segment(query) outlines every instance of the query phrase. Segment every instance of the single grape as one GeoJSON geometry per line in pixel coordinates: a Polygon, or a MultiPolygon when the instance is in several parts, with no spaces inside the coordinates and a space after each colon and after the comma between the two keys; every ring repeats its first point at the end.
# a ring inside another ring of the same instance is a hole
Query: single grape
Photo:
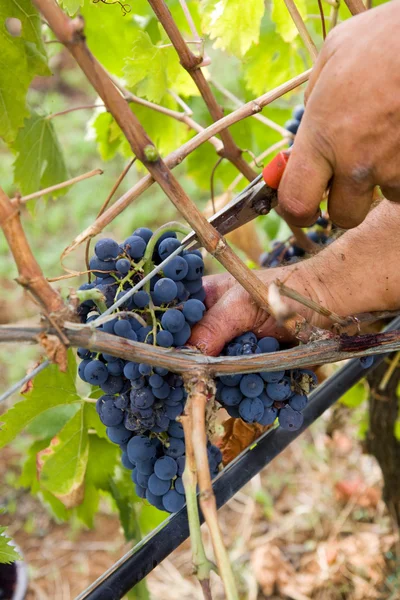
{"type": "Polygon", "coordinates": [[[163,233],[158,239],[156,243],[156,249],[158,250],[160,246],[163,241],[170,238],[175,238],[176,240],[177,236],[176,233],[174,231],[170,230],[163,233]]]}
{"type": "Polygon", "coordinates": [[[233,375],[228,375],[222,376],[219,378],[220,380],[225,386],[234,387],[238,386],[243,376],[242,374],[231,374],[233,375]]]}
{"type": "Polygon", "coordinates": [[[111,334],[114,334],[114,326],[117,321],[117,319],[115,319],[105,322],[102,327],[104,332],[111,334]]]}
{"type": "Polygon", "coordinates": [[[217,465],[221,463],[223,458],[221,450],[216,446],[214,444],[210,444],[207,449],[209,456],[213,462],[217,465]]]}
{"type": "Polygon", "coordinates": [[[154,396],[158,399],[163,399],[167,398],[170,392],[170,386],[164,381],[161,387],[157,388],[154,388],[153,391],[154,396]]]}
{"type": "Polygon", "coordinates": [[[170,420],[174,420],[183,413],[183,406],[182,404],[172,405],[167,404],[165,408],[165,412],[170,420]]]}
{"type": "Polygon", "coordinates": [[[178,470],[177,472],[178,476],[182,476],[185,468],[185,456],[181,456],[177,458],[176,463],[177,461],[178,470]]]}
{"type": "Polygon", "coordinates": [[[239,387],[234,387],[224,386],[220,393],[221,402],[225,405],[230,406],[234,406],[239,405],[243,398],[243,395],[239,387]]]}
{"type": "Polygon", "coordinates": [[[154,367],[154,372],[159,375],[164,377],[164,376],[168,374],[168,369],[161,367],[154,367]]]}
{"type": "Polygon", "coordinates": [[[163,269],[163,274],[164,272],[165,277],[169,278],[176,282],[183,280],[187,276],[188,270],[188,265],[185,259],[180,256],[176,256],[167,263],[163,269]]]}
{"type": "MultiPolygon", "coordinates": [[[[136,463],[139,461],[147,461],[156,457],[156,449],[152,443],[150,439],[142,435],[133,437],[129,440],[127,449],[129,460],[136,463]]],[[[139,468],[138,463],[137,466],[139,468]]]]}
{"type": "Polygon", "coordinates": [[[172,279],[166,277],[160,280],[155,284],[154,289],[154,293],[158,301],[157,305],[158,304],[165,304],[171,302],[176,298],[178,291],[176,284],[172,279]]]}
{"type": "Polygon", "coordinates": [[[139,370],[140,374],[144,376],[149,376],[152,372],[152,366],[144,363],[140,363],[142,364],[139,364],[139,370]]]}
{"type": "Polygon", "coordinates": [[[153,234],[152,230],[148,228],[142,227],[137,229],[133,232],[132,236],[138,236],[142,238],[146,243],[146,246],[153,234]]]}
{"type": "Polygon", "coordinates": [[[183,429],[182,424],[175,421],[171,423],[170,424],[168,430],[168,434],[173,437],[181,439],[184,439],[184,433],[183,429]]]}
{"type": "Polygon", "coordinates": [[[122,410],[124,410],[128,407],[129,403],[129,399],[126,395],[122,394],[117,396],[114,399],[114,405],[118,408],[122,410]]]}
{"type": "Polygon", "coordinates": [[[272,337],[265,337],[258,340],[257,345],[261,351],[262,353],[266,353],[279,351],[280,347],[278,340],[272,337]]]}
{"type": "Polygon", "coordinates": [[[119,273],[124,276],[128,274],[130,270],[131,264],[130,266],[130,261],[127,259],[123,258],[116,261],[116,268],[119,273]]]}
{"type": "Polygon", "coordinates": [[[174,482],[174,488],[178,493],[179,494],[183,496],[185,495],[185,492],[182,478],[180,477],[178,477],[174,482]]]}
{"type": "Polygon", "coordinates": [[[139,291],[133,294],[133,301],[136,306],[141,309],[146,308],[149,304],[150,300],[150,296],[147,292],[143,290],[139,290],[139,291]]]}
{"type": "Polygon", "coordinates": [[[241,418],[245,421],[250,423],[257,422],[261,419],[264,413],[264,406],[262,401],[258,398],[244,398],[240,403],[238,408],[241,418]]]}
{"type": "Polygon", "coordinates": [[[183,314],[187,320],[191,323],[196,323],[201,320],[206,309],[204,304],[198,300],[190,299],[183,304],[183,314]]]}
{"type": "Polygon", "coordinates": [[[177,239],[173,238],[167,238],[163,240],[159,244],[158,248],[158,252],[162,261],[164,260],[171,254],[181,246],[181,244],[177,239]]]}
{"type": "Polygon", "coordinates": [[[178,387],[174,389],[171,389],[168,398],[166,399],[166,403],[169,404],[175,404],[179,403],[183,400],[184,396],[184,390],[182,387],[178,387]]]}
{"type": "Polygon", "coordinates": [[[120,249],[118,243],[113,240],[109,238],[105,238],[100,240],[96,243],[94,251],[96,255],[100,260],[104,261],[108,261],[116,259],[120,253],[120,249]]]}
{"type": "Polygon", "coordinates": [[[157,477],[162,480],[166,480],[170,482],[176,475],[178,470],[178,466],[176,461],[172,458],[168,456],[163,456],[156,461],[154,467],[154,472],[157,477]]]}
{"type": "Polygon", "coordinates": [[[171,480],[160,479],[154,472],[149,478],[148,483],[148,488],[152,494],[159,496],[163,495],[170,489],[171,485],[171,480]]]}
{"type": "Polygon", "coordinates": [[[183,440],[177,438],[171,437],[169,439],[169,443],[168,447],[165,448],[165,453],[167,456],[171,456],[173,458],[177,458],[185,453],[185,445],[183,440]]]}
{"type": "Polygon", "coordinates": [[[116,361],[108,362],[107,365],[107,369],[110,375],[119,376],[117,375],[122,375],[124,368],[125,362],[121,359],[117,359],[116,361]]]}
{"type": "Polygon", "coordinates": [[[83,348],[78,348],[77,353],[78,357],[83,360],[86,360],[90,358],[91,357],[91,353],[90,350],[83,348]]]}
{"type": "Polygon", "coordinates": [[[199,301],[203,303],[205,301],[206,297],[206,293],[203,287],[197,292],[192,294],[191,298],[199,301]]]}
{"type": "Polygon", "coordinates": [[[142,473],[145,474],[150,475],[153,473],[154,469],[154,465],[156,461],[155,457],[152,458],[147,460],[139,460],[135,461],[137,470],[142,473]]]}
{"type": "Polygon", "coordinates": [[[317,225],[321,227],[326,228],[329,226],[329,219],[328,219],[325,217],[322,216],[317,219],[316,224],[317,225]]]}
{"type": "Polygon", "coordinates": [[[240,390],[245,397],[251,398],[255,398],[259,396],[262,392],[264,388],[264,383],[262,379],[259,375],[255,374],[249,374],[243,376],[240,382],[240,390]]]}
{"type": "Polygon", "coordinates": [[[234,342],[244,344],[249,344],[254,345],[257,343],[257,339],[256,335],[252,332],[248,332],[239,336],[234,339],[234,342]]]}
{"type": "Polygon", "coordinates": [[[156,338],[157,345],[163,347],[167,348],[172,346],[173,342],[173,335],[168,331],[162,330],[157,333],[156,338]]]}
{"type": "Polygon", "coordinates": [[[138,259],[142,258],[145,252],[146,247],[146,243],[141,236],[133,235],[126,239],[123,245],[125,250],[130,257],[134,259],[138,259]]]}
{"type": "Polygon", "coordinates": [[[299,429],[302,425],[304,420],[303,414],[295,410],[288,405],[286,407],[280,410],[279,415],[279,423],[282,429],[294,431],[299,429]]]}
{"type": "MultiPolygon", "coordinates": [[[[129,459],[126,451],[124,451],[123,453],[122,451],[121,459],[122,465],[126,468],[132,470],[136,467],[135,466],[129,459]]],[[[134,482],[137,483],[137,482],[138,481],[134,482]]]]}
{"type": "Polygon", "coordinates": [[[274,405],[274,400],[269,397],[265,392],[262,392],[259,396],[259,397],[263,403],[264,407],[264,408],[268,408],[274,405]]]}
{"type": "Polygon", "coordinates": [[[265,382],[270,383],[276,383],[281,382],[285,374],[285,371],[276,371],[272,372],[264,371],[265,372],[260,372],[259,374],[265,382]]]}
{"type": "Polygon", "coordinates": [[[188,270],[186,276],[186,280],[193,281],[199,279],[203,275],[204,267],[204,263],[202,259],[197,254],[189,253],[182,258],[187,262],[188,266],[188,270]]]}
{"type": "Polygon", "coordinates": [[[154,404],[155,398],[153,394],[151,389],[147,387],[144,387],[138,390],[132,390],[131,395],[131,400],[132,406],[140,409],[144,408],[148,408],[154,404]]]}
{"type": "Polygon", "coordinates": [[[290,119],[284,123],[284,128],[294,134],[296,134],[298,130],[300,123],[297,119],[290,119]]]}
{"type": "Polygon", "coordinates": [[[98,360],[91,361],[85,366],[84,373],[85,380],[92,385],[99,385],[105,382],[109,376],[107,368],[104,363],[98,360]]]}
{"type": "Polygon", "coordinates": [[[185,498],[175,490],[171,488],[164,496],[163,494],[162,500],[165,510],[171,513],[175,513],[179,511],[185,504],[185,498]]]}
{"type": "Polygon", "coordinates": [[[162,409],[164,410],[157,411],[155,419],[156,425],[162,432],[164,432],[168,429],[170,424],[170,420],[167,414],[166,413],[166,409],[162,409]]]}
{"type": "Polygon", "coordinates": [[[153,506],[157,508],[158,510],[165,511],[165,509],[162,502],[162,498],[161,496],[157,496],[151,493],[149,489],[147,487],[146,492],[146,498],[149,503],[153,506]]]}
{"type": "Polygon", "coordinates": [[[101,279],[108,278],[109,272],[115,270],[116,265],[114,261],[104,261],[100,260],[97,256],[93,256],[89,262],[89,268],[93,273],[97,277],[101,279]]]}
{"type": "Polygon", "coordinates": [[[164,383],[164,379],[160,376],[156,374],[154,374],[149,377],[149,385],[153,388],[160,388],[164,383]]]}
{"type": "Polygon", "coordinates": [[[161,323],[162,327],[173,334],[178,332],[178,331],[182,330],[185,324],[185,319],[183,313],[176,309],[168,309],[163,315],[161,319],[161,323]]]}
{"type": "MultiPolygon", "coordinates": [[[[118,444],[123,444],[128,443],[132,436],[132,433],[126,429],[123,425],[112,427],[107,427],[106,431],[107,435],[111,442],[118,444]]],[[[132,459],[131,462],[135,462],[132,459]]]]}
{"type": "Polygon", "coordinates": [[[306,395],[296,394],[290,398],[288,402],[289,405],[293,410],[298,411],[302,411],[305,407],[307,405],[308,399],[306,395]]]}
{"type": "Polygon", "coordinates": [[[293,393],[291,389],[290,382],[288,379],[284,379],[278,383],[268,383],[266,387],[266,391],[268,396],[275,401],[280,401],[287,400],[293,393]]]}
{"type": "Polygon", "coordinates": [[[123,390],[124,386],[124,379],[119,376],[109,375],[106,381],[100,384],[101,389],[106,393],[114,395],[119,393],[123,390]]]}
{"type": "Polygon", "coordinates": [[[184,346],[189,339],[191,335],[191,329],[188,323],[185,322],[185,323],[182,329],[176,333],[173,334],[173,342],[175,347],[177,347],[184,346]]]}
{"type": "Polygon", "coordinates": [[[127,379],[132,380],[136,379],[140,377],[139,366],[139,364],[134,362],[127,362],[124,367],[124,371],[123,369],[124,374],[127,379]]]}
{"type": "Polygon", "coordinates": [[[262,416],[259,420],[259,424],[265,426],[273,424],[277,417],[279,412],[278,409],[273,406],[269,407],[266,407],[262,416]]]}
{"type": "Polygon", "coordinates": [[[85,377],[84,373],[85,369],[92,361],[89,359],[85,359],[79,364],[78,371],[79,376],[83,381],[88,383],[87,379],[85,377]]]}
{"type": "Polygon", "coordinates": [[[370,356],[366,356],[360,357],[359,361],[363,369],[367,369],[371,367],[373,365],[374,361],[374,356],[368,355],[370,356]]]}

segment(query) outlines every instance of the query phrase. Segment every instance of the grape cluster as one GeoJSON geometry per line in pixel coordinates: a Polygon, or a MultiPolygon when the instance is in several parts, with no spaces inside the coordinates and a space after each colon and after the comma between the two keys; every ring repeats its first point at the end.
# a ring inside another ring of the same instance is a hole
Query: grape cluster
{"type": "MultiPolygon", "coordinates": [[[[299,429],[303,423],[303,416],[301,412],[307,404],[308,400],[307,394],[317,383],[315,372],[308,370],[273,371],[265,371],[254,374],[243,375],[239,374],[228,375],[217,378],[217,389],[216,398],[227,411],[231,417],[239,418],[248,423],[258,423],[265,426],[273,423],[278,417],[279,425],[284,429],[292,431],[299,429]]],[[[236,338],[224,348],[223,355],[232,356],[259,354],[279,351],[280,347],[279,343],[274,337],[265,337],[259,340],[251,331],[236,338]]]]}
{"type": "MultiPolygon", "coordinates": [[[[277,241],[273,242],[271,251],[268,253],[263,253],[260,257],[260,264],[264,267],[276,267],[281,265],[299,261],[304,257],[306,253],[303,249],[296,245],[294,237],[290,237],[289,239],[283,242],[277,241]]],[[[332,242],[333,240],[332,234],[335,227],[327,216],[320,216],[314,225],[308,229],[307,237],[313,242],[322,247],[332,242]]]]}
{"type": "MultiPolygon", "coordinates": [[[[284,127],[285,129],[294,135],[296,135],[302,120],[304,113],[304,109],[305,111],[304,105],[299,105],[294,108],[292,114],[292,118],[285,122],[284,127]]],[[[293,140],[289,140],[289,146],[293,145],[293,140]]]]}
{"type": "MultiPolygon", "coordinates": [[[[163,511],[176,512],[185,504],[182,476],[185,462],[185,447],[182,425],[175,419],[182,414],[187,396],[181,377],[163,368],[124,360],[105,353],[94,353],[79,347],[78,356],[82,359],[78,371],[82,380],[101,389],[105,393],[97,401],[96,407],[101,421],[107,428],[107,435],[112,442],[119,445],[122,451],[122,464],[131,471],[137,495],[163,511]]],[[[161,272],[153,276],[147,288],[136,292],[114,312],[109,320],[99,327],[104,332],[132,340],[165,347],[184,347],[191,334],[191,327],[201,319],[205,310],[203,302],[205,294],[202,284],[204,265],[200,251],[184,251],[169,261],[161,272]]],[[[90,261],[90,269],[97,279],[80,287],[82,291],[96,288],[101,291],[107,309],[143,278],[146,262],[145,253],[153,233],[148,228],[139,228],[120,245],[111,239],[102,239],[95,245],[95,254],[90,261]]],[[[175,233],[169,230],[158,238],[151,259],[152,263],[159,264],[181,246],[175,233]]],[[[88,323],[98,318],[100,313],[94,300],[88,299],[81,303],[78,310],[82,322],[88,323]]],[[[216,477],[222,457],[219,449],[209,443],[208,451],[211,476],[216,477]]]]}

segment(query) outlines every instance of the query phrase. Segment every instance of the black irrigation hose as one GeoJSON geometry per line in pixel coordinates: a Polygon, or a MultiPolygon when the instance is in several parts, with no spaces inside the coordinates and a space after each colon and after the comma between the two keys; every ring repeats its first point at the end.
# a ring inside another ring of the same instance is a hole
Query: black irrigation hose
{"type": "MultiPolygon", "coordinates": [[[[218,507],[222,506],[247,483],[277,456],[295,439],[300,435],[349,389],[385,359],[385,354],[376,355],[373,366],[366,370],[362,368],[359,359],[351,360],[332,376],[311,393],[309,403],[303,412],[304,416],[303,426],[297,432],[290,432],[277,428],[264,434],[252,447],[247,449],[232,462],[224,470],[212,483],[218,507]]],[[[88,588],[78,596],[75,600],[119,600],[133,587],[142,580],[189,536],[189,530],[185,506],[181,511],[170,517],[159,527],[126,554],[88,588]]],[[[392,331],[400,328],[400,317],[396,317],[385,330],[392,331]]]]}

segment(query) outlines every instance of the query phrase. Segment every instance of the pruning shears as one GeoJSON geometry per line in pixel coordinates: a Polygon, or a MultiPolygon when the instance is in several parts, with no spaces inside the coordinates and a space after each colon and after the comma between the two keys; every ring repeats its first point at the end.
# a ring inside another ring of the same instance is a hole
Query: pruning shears
{"type": "MultiPolygon", "coordinates": [[[[271,162],[266,165],[261,174],[248,184],[246,188],[243,190],[224,207],[210,218],[208,220],[217,230],[220,234],[224,235],[238,228],[259,216],[267,214],[277,203],[277,191],[290,155],[290,150],[286,150],[278,153],[271,162]]],[[[196,232],[191,232],[182,240],[182,245],[194,247],[193,243],[196,239],[196,232]]]]}

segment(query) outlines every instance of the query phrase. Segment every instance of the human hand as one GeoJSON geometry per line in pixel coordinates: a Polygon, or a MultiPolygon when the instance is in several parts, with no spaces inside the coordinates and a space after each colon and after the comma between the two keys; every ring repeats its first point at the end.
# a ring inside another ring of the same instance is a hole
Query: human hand
{"type": "MultiPolygon", "coordinates": [[[[362,312],[397,309],[400,305],[400,245],[393,242],[398,238],[400,227],[400,205],[384,201],[373,210],[359,227],[347,232],[340,238],[312,258],[289,266],[258,271],[258,276],[268,285],[278,278],[303,295],[342,316],[352,315],[362,312]]],[[[253,331],[259,337],[270,335],[288,339],[288,333],[279,327],[268,313],[258,308],[247,292],[229,274],[206,277],[204,281],[207,311],[203,319],[194,328],[189,343],[196,346],[203,352],[210,355],[218,355],[225,344],[233,338],[247,331],[253,331]]],[[[285,298],[284,302],[303,316],[310,324],[327,328],[330,323],[318,314],[296,302],[285,298]]]]}
{"type": "Polygon", "coordinates": [[[398,49],[398,39],[400,27],[400,2],[396,0],[378,8],[367,11],[334,28],[327,38],[312,72],[306,93],[306,108],[278,194],[280,208],[291,225],[308,226],[317,220],[322,195],[329,186],[328,212],[334,223],[346,229],[357,226],[365,217],[370,209],[375,185],[380,185],[383,193],[389,200],[400,202],[400,56],[398,49]]]}

